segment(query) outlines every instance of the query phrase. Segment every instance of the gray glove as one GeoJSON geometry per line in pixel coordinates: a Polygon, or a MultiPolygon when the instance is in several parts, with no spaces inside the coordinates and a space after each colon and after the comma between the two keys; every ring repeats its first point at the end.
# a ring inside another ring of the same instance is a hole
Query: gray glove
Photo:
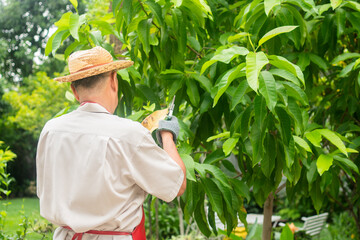
{"type": "Polygon", "coordinates": [[[156,134],[157,140],[161,147],[162,147],[162,140],[160,132],[163,131],[168,131],[172,133],[174,142],[176,143],[177,138],[179,134],[179,126],[178,119],[174,116],[172,116],[170,120],[160,120],[158,129],[156,130],[156,134]]]}

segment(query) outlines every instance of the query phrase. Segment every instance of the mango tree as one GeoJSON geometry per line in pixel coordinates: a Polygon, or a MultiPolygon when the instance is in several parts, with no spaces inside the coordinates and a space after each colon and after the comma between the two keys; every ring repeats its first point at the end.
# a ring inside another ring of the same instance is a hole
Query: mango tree
{"type": "Polygon", "coordinates": [[[243,199],[250,201],[250,188],[257,204],[264,207],[263,239],[271,239],[271,218],[274,198],[278,190],[286,186],[287,198],[292,199],[296,193],[311,197],[315,209],[319,212],[324,203],[324,194],[339,194],[339,184],[331,185],[344,173],[355,181],[359,174],[358,166],[351,160],[357,156],[359,122],[356,113],[359,106],[354,106],[359,92],[359,83],[353,80],[354,76],[359,78],[358,53],[341,54],[345,52],[343,45],[351,41],[353,45],[350,51],[359,51],[358,35],[360,28],[356,19],[359,15],[360,8],[358,3],[351,1],[315,2],[311,0],[258,0],[254,1],[198,0],[112,0],[112,13],[95,18],[88,14],[78,15],[77,10],[77,0],[71,0],[76,11],[65,13],[55,25],[57,30],[48,41],[45,54],[55,54],[65,39],[70,39],[71,43],[63,53],[65,59],[74,51],[99,45],[107,49],[117,57],[125,57],[135,62],[133,67],[118,72],[120,89],[118,115],[140,120],[144,111],[142,107],[150,102],[160,109],[176,95],[175,115],[180,119],[181,131],[179,147],[182,158],[186,164],[188,183],[186,192],[180,200],[186,222],[193,218],[202,232],[207,236],[218,232],[215,223],[215,213],[224,224],[228,235],[238,223],[238,219],[246,224],[246,212],[243,199]],[[109,42],[110,34],[122,42],[123,54],[116,54],[109,42]],[[341,85],[352,91],[350,96],[344,95],[335,112],[332,105],[338,101],[335,97],[342,93],[341,85]],[[349,127],[339,128],[346,118],[349,127]],[[341,111],[342,106],[349,106],[349,111],[341,111]],[[339,112],[345,116],[338,121],[339,112]],[[342,83],[337,88],[339,76],[342,83]],[[284,176],[286,184],[280,184],[284,176]]]}

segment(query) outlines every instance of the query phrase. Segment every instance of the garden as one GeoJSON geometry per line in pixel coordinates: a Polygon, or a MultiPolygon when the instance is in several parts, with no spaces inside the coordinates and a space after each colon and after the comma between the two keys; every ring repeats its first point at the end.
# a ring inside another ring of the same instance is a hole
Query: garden
{"type": "Polygon", "coordinates": [[[117,72],[119,88],[119,103],[114,114],[139,122],[154,111],[166,108],[175,95],[174,115],[179,119],[180,133],[177,144],[180,155],[187,168],[187,187],[185,193],[169,204],[149,195],[144,203],[147,239],[360,239],[360,154],[360,3],[355,0],[83,0],[2,0],[0,4],[0,189],[0,239],[51,239],[55,226],[40,216],[36,188],[36,149],[41,129],[48,120],[76,109],[78,105],[67,83],[59,83],[51,79],[70,73],[66,63],[70,54],[76,51],[101,46],[110,52],[114,58],[132,60],[135,65],[117,72]],[[325,214],[318,234],[314,236],[307,230],[308,225],[316,225],[325,214]],[[311,217],[315,217],[317,223],[310,223],[311,217]]]}

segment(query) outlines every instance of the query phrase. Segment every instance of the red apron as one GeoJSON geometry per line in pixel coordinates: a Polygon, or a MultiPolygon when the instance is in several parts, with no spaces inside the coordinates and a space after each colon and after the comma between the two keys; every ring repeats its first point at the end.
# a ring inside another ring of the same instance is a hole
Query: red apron
{"type": "MultiPolygon", "coordinates": [[[[131,232],[108,231],[89,230],[89,231],[82,233],[75,233],[72,239],[73,240],[82,240],[82,238],[83,234],[87,234],[106,235],[132,235],[132,238],[135,240],[146,240],[145,225],[145,216],[143,208],[142,210],[143,214],[142,215],[142,219],[139,225],[135,227],[135,229],[131,232]]],[[[70,227],[66,226],[64,228],[71,230],[72,230],[70,227]]]]}

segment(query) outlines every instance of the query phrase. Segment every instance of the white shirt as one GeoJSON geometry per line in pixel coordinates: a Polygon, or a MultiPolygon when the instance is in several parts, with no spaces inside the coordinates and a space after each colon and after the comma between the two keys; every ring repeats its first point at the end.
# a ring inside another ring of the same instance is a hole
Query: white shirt
{"type": "MultiPolygon", "coordinates": [[[[85,232],[89,230],[99,230],[131,232],[140,222],[142,215],[141,207],[148,193],[168,202],[175,198],[182,184],[184,175],[180,167],[164,150],[157,146],[149,131],[139,123],[113,115],[100,105],[95,103],[87,103],[73,112],[48,121],[42,131],[39,139],[37,151],[37,191],[40,202],[40,214],[54,224],[61,226],[68,226],[76,232],[85,232]]],[[[70,238],[74,232],[60,227],[55,234],[53,239],[61,239],[70,238]]],[[[83,239],[124,239],[124,236],[89,236],[83,235],[83,239]]]]}

